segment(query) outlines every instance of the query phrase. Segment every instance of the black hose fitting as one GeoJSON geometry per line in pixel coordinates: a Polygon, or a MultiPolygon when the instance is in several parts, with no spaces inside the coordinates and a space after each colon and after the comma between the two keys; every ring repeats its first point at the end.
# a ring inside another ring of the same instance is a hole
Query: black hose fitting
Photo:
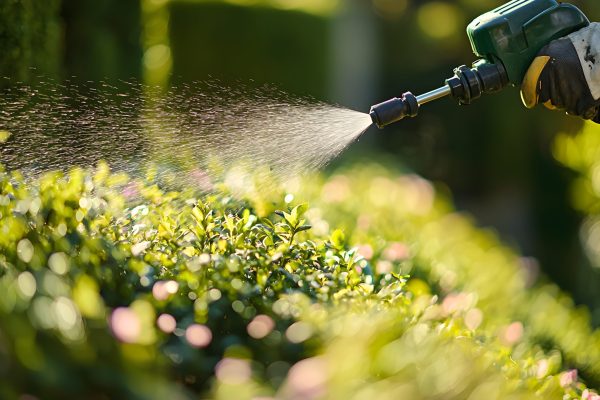
{"type": "Polygon", "coordinates": [[[388,125],[401,120],[407,117],[414,117],[418,114],[419,106],[417,99],[412,93],[406,91],[401,98],[394,98],[371,107],[370,113],[369,113],[373,122],[377,127],[382,128],[388,125]]]}
{"type": "Polygon", "coordinates": [[[482,94],[498,92],[508,85],[508,76],[504,67],[500,62],[496,63],[491,63],[485,60],[480,60],[473,64],[473,69],[463,65],[454,70],[454,76],[446,80],[446,84],[450,87],[452,96],[458,100],[460,104],[465,105],[471,104],[472,101],[480,98],[482,94]]]}

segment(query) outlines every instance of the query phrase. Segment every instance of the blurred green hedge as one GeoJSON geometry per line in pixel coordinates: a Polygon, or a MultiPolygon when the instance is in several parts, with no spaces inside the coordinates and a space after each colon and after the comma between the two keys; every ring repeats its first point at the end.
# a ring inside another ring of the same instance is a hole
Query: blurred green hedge
{"type": "Polygon", "coordinates": [[[43,1],[29,0],[3,0],[0,5],[0,87],[6,87],[8,82],[1,78],[9,78],[13,81],[31,82],[37,75],[58,76],[61,57],[61,30],[59,18],[60,6],[60,0],[47,0],[43,1]]]}
{"type": "MultiPolygon", "coordinates": [[[[161,190],[151,169],[145,183],[110,173],[105,164],[92,173],[76,170],[66,175],[54,172],[27,183],[18,173],[0,172],[0,335],[0,397],[4,399],[36,398],[193,398],[198,397],[249,399],[274,395],[278,398],[385,399],[480,399],[573,399],[597,397],[581,380],[596,388],[600,380],[600,335],[589,330],[589,316],[555,288],[536,281],[535,267],[500,244],[493,234],[474,228],[468,218],[456,214],[430,183],[412,175],[402,175],[373,164],[345,168],[330,176],[288,181],[285,189],[254,181],[252,176],[230,171],[224,181],[241,182],[245,195],[233,195],[241,190],[212,181],[211,195],[188,188],[174,193],[161,190]],[[302,200],[311,200],[312,207],[289,205],[302,200]]],[[[207,175],[197,170],[187,177],[175,176],[180,182],[196,180],[207,188],[207,175]]]]}
{"type": "Polygon", "coordinates": [[[119,80],[133,80],[140,79],[142,70],[141,17],[141,0],[61,0],[62,4],[61,14],[64,33],[63,39],[64,53],[60,59],[63,74],[68,78],[77,82],[92,82],[107,81],[113,84],[119,84],[119,80]]]}
{"type": "Polygon", "coordinates": [[[557,160],[577,173],[577,177],[569,187],[570,202],[573,207],[585,216],[584,220],[580,228],[579,237],[586,256],[587,267],[574,277],[581,289],[577,294],[580,299],[593,307],[595,322],[600,321],[600,299],[598,295],[600,288],[600,243],[598,234],[600,233],[600,184],[598,172],[600,165],[600,128],[597,124],[587,123],[582,131],[575,136],[568,133],[562,133],[558,135],[555,141],[553,150],[554,156],[557,160]]]}
{"type": "Polygon", "coordinates": [[[173,60],[173,81],[179,83],[194,80],[205,80],[210,77],[219,79],[225,84],[235,86],[237,82],[255,81],[258,85],[273,84],[289,92],[323,98],[327,98],[330,48],[327,40],[330,22],[328,18],[301,12],[262,7],[237,6],[220,2],[174,2],[169,5],[170,21],[170,42],[173,60]]]}
{"type": "Polygon", "coordinates": [[[141,30],[140,20],[141,16],[140,4],[139,0],[116,1],[71,0],[3,0],[0,5],[0,79],[0,87],[6,87],[17,82],[33,83],[38,81],[47,82],[49,78],[75,77],[81,81],[92,80],[106,80],[114,82],[120,79],[128,80],[140,77],[142,54],[140,38],[141,30]]]}

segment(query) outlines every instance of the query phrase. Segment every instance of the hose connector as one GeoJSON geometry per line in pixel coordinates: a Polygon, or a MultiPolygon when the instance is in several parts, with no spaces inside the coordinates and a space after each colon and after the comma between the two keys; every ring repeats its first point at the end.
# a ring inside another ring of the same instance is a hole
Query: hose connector
{"type": "Polygon", "coordinates": [[[509,84],[508,76],[504,67],[500,62],[492,63],[483,59],[474,63],[472,68],[463,65],[454,70],[454,76],[446,80],[446,84],[450,87],[452,97],[458,100],[459,104],[466,105],[470,104],[475,100],[479,98],[485,93],[497,93],[509,84]]]}
{"type": "Polygon", "coordinates": [[[394,98],[379,104],[372,106],[369,114],[373,122],[378,128],[382,128],[393,123],[401,120],[407,117],[414,117],[418,115],[419,108],[419,104],[416,97],[410,92],[405,92],[401,98],[394,98]]]}

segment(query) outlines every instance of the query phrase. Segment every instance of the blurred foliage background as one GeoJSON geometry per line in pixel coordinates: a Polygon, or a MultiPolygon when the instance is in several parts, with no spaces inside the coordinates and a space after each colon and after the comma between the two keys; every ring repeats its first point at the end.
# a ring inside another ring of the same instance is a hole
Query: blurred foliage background
{"type": "MultiPolygon", "coordinates": [[[[84,82],[102,80],[118,83],[122,79],[140,79],[151,84],[165,86],[213,77],[233,86],[237,81],[274,84],[293,94],[307,95],[366,111],[371,104],[409,90],[418,93],[438,87],[454,67],[474,61],[464,30],[468,21],[504,2],[500,0],[425,1],[421,0],[241,0],[216,1],[192,0],[4,0],[0,6],[0,76],[32,83],[40,76],[84,82]]],[[[589,125],[581,136],[572,136],[583,127],[579,120],[543,110],[526,111],[520,104],[516,88],[484,99],[469,107],[458,107],[446,100],[427,106],[418,119],[397,125],[382,132],[370,131],[339,162],[369,157],[386,158],[405,165],[430,180],[443,182],[453,194],[459,208],[474,214],[481,225],[495,227],[505,240],[525,255],[535,257],[545,272],[578,301],[600,311],[598,256],[597,196],[599,129],[589,125]]],[[[575,1],[594,20],[600,20],[600,3],[575,1]]],[[[600,322],[600,313],[594,313],[596,323],[600,322]]],[[[3,79],[1,85],[9,85],[11,81],[3,79]]]]}

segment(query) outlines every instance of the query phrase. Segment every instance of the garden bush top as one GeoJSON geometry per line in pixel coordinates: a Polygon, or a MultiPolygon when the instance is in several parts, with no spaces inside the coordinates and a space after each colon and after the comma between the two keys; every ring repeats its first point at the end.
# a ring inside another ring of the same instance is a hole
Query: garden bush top
{"type": "Polygon", "coordinates": [[[101,165],[93,172],[52,173],[28,182],[16,173],[0,172],[0,399],[19,399],[26,395],[42,399],[118,398],[141,399],[233,398],[332,399],[530,399],[597,399],[595,392],[585,387],[600,387],[600,335],[590,329],[588,312],[578,308],[554,286],[537,282],[535,264],[500,244],[493,233],[474,228],[468,218],[454,213],[429,183],[413,175],[399,175],[376,165],[352,167],[283,189],[257,190],[247,176],[243,182],[245,193],[241,197],[231,185],[216,185],[207,195],[190,190],[162,191],[151,172],[145,181],[133,181],[101,165]]]}

